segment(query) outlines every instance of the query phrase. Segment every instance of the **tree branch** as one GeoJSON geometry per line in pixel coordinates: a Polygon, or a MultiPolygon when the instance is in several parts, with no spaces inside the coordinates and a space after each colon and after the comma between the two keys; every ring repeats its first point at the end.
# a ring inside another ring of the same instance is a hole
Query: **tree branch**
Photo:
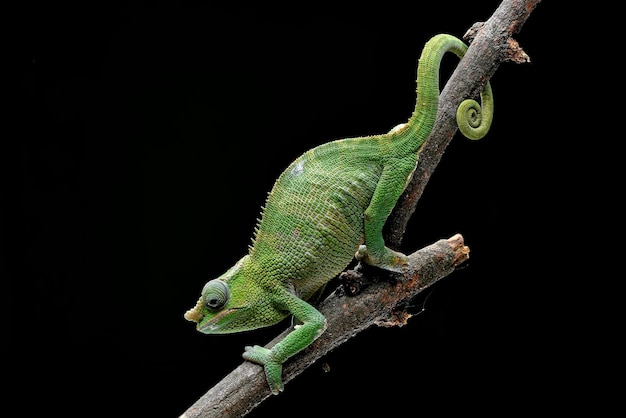
{"type": "MultiPolygon", "coordinates": [[[[283,379],[286,384],[317,360],[361,331],[372,326],[403,326],[411,316],[403,307],[420,292],[451,272],[469,257],[469,248],[465,246],[461,235],[457,234],[447,240],[441,240],[410,255],[409,271],[401,276],[393,283],[371,280],[377,270],[364,266],[342,274],[345,292],[337,291],[324,300],[318,307],[327,319],[328,326],[325,332],[308,347],[283,364],[283,379]],[[353,298],[346,296],[355,289],[359,290],[358,296],[353,298]]],[[[457,107],[463,99],[477,96],[501,63],[505,61],[526,62],[530,59],[510,36],[519,31],[540,0],[504,0],[488,21],[473,25],[464,36],[470,46],[441,93],[437,119],[428,139],[420,151],[420,158],[412,179],[389,219],[385,231],[386,243],[392,247],[399,247],[408,221],[430,177],[457,129],[455,115],[457,107]]],[[[244,362],[194,403],[180,418],[242,417],[271,395],[261,366],[248,362],[244,362]]],[[[269,343],[268,348],[282,339],[291,330],[288,329],[269,343]]]]}

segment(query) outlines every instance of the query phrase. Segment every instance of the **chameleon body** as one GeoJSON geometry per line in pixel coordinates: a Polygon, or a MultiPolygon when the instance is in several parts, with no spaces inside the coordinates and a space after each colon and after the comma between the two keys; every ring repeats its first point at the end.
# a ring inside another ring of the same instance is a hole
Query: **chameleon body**
{"type": "MultiPolygon", "coordinates": [[[[444,54],[449,51],[462,58],[468,46],[452,35],[440,34],[426,42],[418,63],[416,108],[407,123],[399,125],[386,134],[335,140],[308,150],[289,165],[276,181],[266,200],[248,253],[222,275],[206,283],[195,306],[185,313],[185,318],[197,323],[197,330],[206,334],[220,334],[246,331],[275,324],[292,314],[298,324],[286,337],[270,349],[259,346],[245,347],[244,359],[263,365],[271,392],[276,394],[283,390],[282,363],[311,344],[326,328],[326,319],[308,300],[330,280],[346,268],[355,257],[362,262],[392,271],[403,271],[407,265],[407,256],[386,247],[382,235],[382,227],[415,170],[419,151],[433,127],[437,113],[439,94],[439,65],[444,54]]],[[[462,134],[477,140],[485,135],[491,125],[493,104],[490,86],[488,82],[481,94],[482,108],[475,100],[466,100],[461,108],[469,104],[469,114],[456,114],[462,134]]]]}

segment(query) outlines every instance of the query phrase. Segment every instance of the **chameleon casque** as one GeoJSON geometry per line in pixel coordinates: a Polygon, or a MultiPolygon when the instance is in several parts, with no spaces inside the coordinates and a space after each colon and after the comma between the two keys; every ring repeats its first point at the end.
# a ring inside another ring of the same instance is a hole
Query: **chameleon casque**
{"type": "MultiPolygon", "coordinates": [[[[197,323],[197,330],[206,334],[222,334],[240,332],[273,325],[291,314],[298,325],[282,340],[270,349],[256,345],[244,348],[243,359],[263,365],[271,393],[276,394],[283,390],[282,363],[311,344],[326,329],[326,319],[308,300],[350,264],[353,259],[390,271],[401,272],[407,267],[407,256],[386,247],[382,234],[384,224],[415,170],[419,152],[434,124],[439,102],[439,69],[441,60],[446,52],[452,52],[461,59],[468,47],[459,39],[449,34],[439,34],[430,39],[425,45],[418,63],[416,107],[408,122],[397,126],[385,134],[335,140],[308,150],[289,165],[276,181],[266,200],[248,253],[222,275],[205,283],[196,305],[184,314],[185,319],[197,323]]],[[[493,112],[491,85],[487,83],[481,94],[482,108],[475,100],[467,99],[458,107],[457,122],[462,133],[470,139],[481,139],[490,128],[493,112]]]]}

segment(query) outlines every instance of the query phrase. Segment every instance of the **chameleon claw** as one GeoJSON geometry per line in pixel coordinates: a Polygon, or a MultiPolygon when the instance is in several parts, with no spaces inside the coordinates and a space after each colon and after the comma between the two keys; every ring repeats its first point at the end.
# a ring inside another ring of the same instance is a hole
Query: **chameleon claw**
{"type": "Polygon", "coordinates": [[[367,256],[367,249],[366,245],[360,245],[355,255],[356,260],[361,261],[363,261],[367,256]]]}
{"type": "Polygon", "coordinates": [[[270,350],[266,348],[256,345],[252,346],[246,346],[243,355],[243,359],[262,365],[269,361],[270,361],[270,350]]]}
{"type": "Polygon", "coordinates": [[[385,252],[380,256],[375,256],[368,252],[366,245],[360,245],[354,257],[359,261],[385,270],[402,273],[408,269],[408,257],[400,252],[397,252],[385,247],[385,252]]]}
{"type": "Polygon", "coordinates": [[[270,390],[273,395],[277,395],[284,390],[284,385],[281,378],[282,372],[282,364],[278,363],[271,363],[264,366],[267,381],[270,387],[270,390]]]}

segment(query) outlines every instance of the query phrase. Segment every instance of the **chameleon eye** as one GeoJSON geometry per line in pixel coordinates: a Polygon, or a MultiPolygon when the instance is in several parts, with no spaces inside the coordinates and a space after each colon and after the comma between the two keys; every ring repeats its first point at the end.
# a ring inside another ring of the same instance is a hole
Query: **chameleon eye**
{"type": "Polygon", "coordinates": [[[221,280],[216,279],[208,282],[204,287],[202,292],[205,304],[209,310],[213,311],[218,310],[225,306],[229,299],[229,290],[228,286],[225,282],[221,280]]]}

